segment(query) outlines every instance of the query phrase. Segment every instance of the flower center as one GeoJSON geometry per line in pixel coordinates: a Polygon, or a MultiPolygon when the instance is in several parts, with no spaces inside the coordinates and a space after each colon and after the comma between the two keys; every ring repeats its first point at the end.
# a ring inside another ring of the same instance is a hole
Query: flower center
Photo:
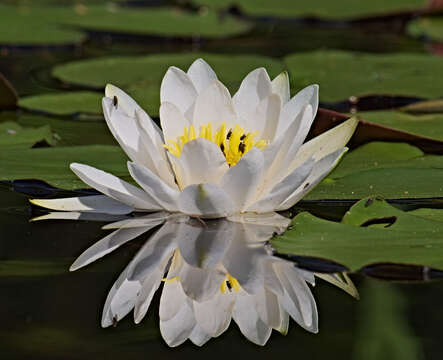
{"type": "Polygon", "coordinates": [[[264,140],[255,141],[254,138],[257,134],[257,132],[247,132],[237,124],[234,128],[227,129],[225,122],[213,133],[211,122],[206,125],[201,125],[198,137],[193,125],[184,128],[184,134],[175,140],[168,140],[164,147],[170,151],[174,156],[179,157],[185,144],[190,141],[200,138],[204,138],[218,145],[223,153],[229,166],[234,166],[244,154],[248,152],[254,146],[262,150],[267,146],[267,142],[264,140]]]}

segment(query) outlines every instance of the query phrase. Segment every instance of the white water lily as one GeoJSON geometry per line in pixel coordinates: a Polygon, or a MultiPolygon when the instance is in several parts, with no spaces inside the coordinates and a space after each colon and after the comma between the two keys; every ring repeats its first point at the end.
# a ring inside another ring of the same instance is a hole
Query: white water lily
{"type": "Polygon", "coordinates": [[[259,68],[248,74],[233,97],[204,60],[198,58],[186,72],[174,67],[169,68],[161,84],[160,129],[132,98],[114,86],[107,85],[103,102],[104,115],[110,130],[130,159],[128,171],[140,187],[128,183],[110,174],[84,164],[71,163],[71,168],[80,179],[104,195],[48,200],[32,200],[35,204],[55,210],[95,212],[113,214],[126,214],[136,211],[165,211],[207,218],[218,218],[246,212],[266,213],[290,208],[326,176],[337,163],[346,150],[345,146],[355,129],[358,120],[351,119],[308,142],[304,142],[316,114],[318,105],[318,85],[311,85],[290,98],[288,75],[284,72],[271,81],[265,69],[259,68]]]}
{"type": "MultiPolygon", "coordinates": [[[[274,256],[266,241],[275,233],[282,233],[291,221],[275,213],[237,215],[227,219],[199,220],[186,216],[163,212],[123,220],[104,226],[114,231],[85,251],[71,266],[71,270],[79,269],[116,249],[123,244],[162,224],[161,228],[150,237],[114,283],[107,297],[102,316],[102,327],[108,327],[119,321],[133,310],[135,323],[140,323],[148,312],[155,293],[163,283],[159,311],[161,335],[169,346],[178,346],[188,339],[200,346],[213,337],[220,336],[229,326],[232,319],[236,322],[244,336],[258,345],[265,345],[274,329],[283,334],[287,334],[290,317],[307,330],[314,333],[318,331],[318,315],[315,301],[308,284],[315,285],[314,273],[296,268],[293,263],[274,256]]],[[[352,284],[327,274],[320,274],[323,278],[351,293],[355,290],[352,284]]]]}

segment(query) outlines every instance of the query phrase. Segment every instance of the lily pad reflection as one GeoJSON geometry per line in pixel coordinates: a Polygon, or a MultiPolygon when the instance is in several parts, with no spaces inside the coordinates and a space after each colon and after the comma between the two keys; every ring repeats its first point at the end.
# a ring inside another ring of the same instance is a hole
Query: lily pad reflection
{"type": "MultiPolygon", "coordinates": [[[[346,275],[332,274],[317,274],[296,267],[293,262],[274,256],[268,241],[273,235],[282,233],[287,227],[290,220],[276,213],[270,213],[257,215],[247,213],[223,219],[207,220],[163,212],[145,215],[130,217],[105,225],[104,229],[114,230],[82,253],[71,266],[71,271],[76,270],[100,258],[139,236],[152,234],[124,270],[111,288],[105,303],[101,323],[104,328],[114,325],[133,310],[135,323],[140,323],[147,313],[155,293],[162,286],[159,311],[160,319],[160,330],[163,338],[169,346],[178,346],[188,339],[199,346],[227,330],[232,319],[236,322],[244,336],[256,344],[265,345],[274,329],[283,334],[287,334],[290,317],[306,330],[314,333],[318,332],[318,314],[315,300],[308,284],[315,285],[315,274],[358,298],[355,287],[346,275]],[[152,235],[153,228],[158,228],[152,235]]],[[[36,219],[81,219],[89,214],[64,212],[55,212],[36,219]]],[[[100,216],[95,213],[88,220],[100,220],[100,216]]]]}

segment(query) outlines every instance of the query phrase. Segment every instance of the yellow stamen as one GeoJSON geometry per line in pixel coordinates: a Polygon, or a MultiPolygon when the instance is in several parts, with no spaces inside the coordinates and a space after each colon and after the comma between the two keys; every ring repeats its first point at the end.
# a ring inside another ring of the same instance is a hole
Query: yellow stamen
{"type": "Polygon", "coordinates": [[[226,277],[226,279],[224,279],[220,287],[220,291],[223,293],[225,293],[229,291],[233,291],[238,292],[241,288],[241,287],[237,279],[236,279],[229,274],[226,277]]]}
{"type": "Polygon", "coordinates": [[[197,137],[194,126],[192,125],[187,128],[184,128],[183,135],[178,137],[176,140],[168,140],[164,147],[169,150],[170,153],[177,157],[179,157],[184,146],[188,142],[197,138],[204,138],[218,145],[223,153],[229,166],[234,166],[241,158],[245,154],[254,147],[256,147],[262,150],[269,144],[264,140],[254,141],[254,137],[259,133],[255,132],[245,132],[245,130],[238,125],[231,129],[227,128],[225,123],[222,123],[218,130],[213,133],[212,124],[208,123],[207,125],[202,125],[199,130],[199,134],[197,137]]]}

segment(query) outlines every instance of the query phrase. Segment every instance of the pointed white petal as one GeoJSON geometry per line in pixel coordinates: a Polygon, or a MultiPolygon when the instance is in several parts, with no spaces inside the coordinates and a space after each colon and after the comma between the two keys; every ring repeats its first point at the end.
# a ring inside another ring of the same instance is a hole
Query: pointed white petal
{"type": "Polygon", "coordinates": [[[191,266],[184,262],[178,275],[181,284],[186,295],[193,300],[198,302],[205,301],[211,298],[220,290],[220,286],[225,277],[225,275],[217,271],[208,269],[202,269],[191,266]]]}
{"type": "Polygon", "coordinates": [[[319,96],[318,95],[318,85],[310,85],[299,92],[290,100],[283,106],[278,123],[278,126],[276,132],[277,137],[284,133],[295,119],[297,119],[297,115],[303,108],[305,106],[309,104],[312,109],[313,119],[315,117],[318,107],[319,96]]]}
{"type": "Polygon", "coordinates": [[[220,186],[229,196],[232,200],[236,211],[242,211],[254,201],[257,195],[258,186],[263,182],[263,175],[264,159],[262,151],[257,148],[253,148],[245,154],[236,165],[230,168],[224,175],[220,182],[220,186]]]}
{"type": "Polygon", "coordinates": [[[225,217],[233,213],[234,209],[232,201],[226,193],[226,192],[214,184],[198,184],[194,185],[191,185],[185,188],[181,193],[178,202],[179,210],[184,214],[208,218],[212,218],[225,217]]]}
{"type": "Polygon", "coordinates": [[[248,213],[236,214],[229,217],[228,220],[233,222],[237,222],[245,224],[257,225],[273,227],[277,228],[280,231],[284,231],[290,224],[291,220],[275,212],[270,212],[266,213],[248,213]]]}
{"type": "Polygon", "coordinates": [[[150,170],[136,163],[128,162],[128,169],[132,177],[145,191],[158,204],[164,209],[171,212],[177,211],[177,200],[180,194],[178,190],[172,188],[150,170]]]}
{"type": "Polygon", "coordinates": [[[250,114],[254,112],[261,100],[267,97],[271,94],[272,88],[271,82],[265,68],[258,68],[249,73],[242,82],[239,89],[232,99],[236,112],[241,118],[246,119],[250,117],[250,114]]]}
{"type": "Polygon", "coordinates": [[[277,329],[280,325],[280,312],[278,300],[277,296],[275,294],[263,287],[254,297],[255,303],[255,307],[260,318],[267,326],[277,329]]]}
{"type": "Polygon", "coordinates": [[[65,211],[71,211],[94,212],[110,214],[127,214],[133,211],[133,208],[123,203],[104,195],[95,195],[91,196],[87,196],[55,199],[31,199],[30,202],[35,205],[54,210],[65,211]]]}
{"type": "Polygon", "coordinates": [[[229,292],[223,293],[220,292],[208,300],[201,302],[193,302],[195,317],[198,324],[204,331],[212,337],[216,337],[220,335],[228,328],[231,321],[232,313],[235,301],[235,295],[229,292]]]}
{"type": "Polygon", "coordinates": [[[163,272],[159,269],[155,269],[142,283],[142,287],[138,295],[135,303],[134,314],[134,322],[138,325],[145,316],[148,310],[151,303],[153,297],[155,293],[159,287],[163,276],[163,272]]]}
{"type": "Polygon", "coordinates": [[[30,222],[46,220],[74,220],[93,221],[104,222],[120,220],[126,216],[100,213],[90,212],[76,212],[58,211],[56,212],[50,212],[44,215],[32,218],[29,220],[30,222]]]}
{"type": "Polygon", "coordinates": [[[70,267],[70,271],[74,271],[89,264],[111,252],[127,242],[134,239],[144,233],[148,231],[154,227],[159,224],[153,224],[155,225],[136,228],[124,229],[119,229],[113,232],[97,242],[82,253],[74,262],[70,267]]]}
{"type": "Polygon", "coordinates": [[[279,94],[271,94],[271,95],[261,100],[252,116],[247,119],[247,123],[246,127],[251,130],[258,131],[257,139],[262,139],[268,141],[272,141],[275,136],[279,119],[281,107],[282,103],[279,94]]]}
{"type": "Polygon", "coordinates": [[[311,173],[314,165],[314,161],[311,157],[306,162],[296,169],[279,183],[272,188],[270,192],[260,198],[260,200],[253,204],[248,209],[248,211],[263,212],[269,212],[274,210],[284,201],[297,189],[302,185],[311,173]]]}
{"type": "Polygon", "coordinates": [[[171,66],[166,73],[162,81],[160,91],[161,103],[166,102],[172,103],[178,107],[183,114],[189,109],[196,99],[197,92],[191,80],[187,74],[180,69],[171,66]]]}
{"type": "Polygon", "coordinates": [[[185,117],[178,107],[172,103],[168,102],[163,102],[160,107],[160,120],[166,144],[169,140],[176,141],[178,137],[183,135],[185,128],[189,128],[191,124],[185,117]]]}
{"type": "Polygon", "coordinates": [[[217,76],[213,70],[203,59],[199,58],[199,59],[195,60],[188,70],[187,73],[193,84],[198,93],[202,92],[204,90],[215,80],[217,80],[217,76]]]}
{"type": "Polygon", "coordinates": [[[197,346],[201,346],[211,339],[211,335],[210,337],[197,323],[189,336],[189,339],[197,346]]]}
{"type": "Polygon", "coordinates": [[[132,217],[122,220],[107,224],[102,227],[103,230],[112,229],[129,228],[133,228],[151,226],[155,226],[164,222],[173,215],[167,212],[156,212],[147,215],[136,217],[132,217]]]}
{"type": "Polygon", "coordinates": [[[277,94],[280,96],[283,105],[287,103],[289,101],[290,97],[290,88],[288,72],[284,71],[274,78],[271,83],[272,87],[272,92],[277,94]]]}
{"type": "Polygon", "coordinates": [[[90,166],[76,163],[72,163],[70,166],[71,170],[84,182],[102,193],[135,209],[152,210],[162,210],[161,206],[151,197],[141,189],[134,186],[110,174],[90,166]]]}
{"type": "Polygon", "coordinates": [[[220,125],[225,122],[228,128],[234,126],[237,122],[236,115],[230,94],[227,88],[219,81],[215,80],[212,84],[199,94],[195,102],[193,124],[198,132],[201,126],[210,123],[211,121],[214,131],[217,130],[220,125]]]}
{"type": "Polygon", "coordinates": [[[271,334],[272,328],[265,324],[260,318],[255,308],[254,297],[245,293],[240,291],[237,296],[233,312],[233,318],[239,327],[242,334],[252,342],[261,346],[265,345],[271,334]]]}
{"type": "Polygon", "coordinates": [[[177,179],[183,188],[194,184],[216,183],[218,182],[229,168],[229,167],[223,154],[219,147],[214,143],[204,138],[199,138],[185,144],[179,158],[174,159],[176,163],[180,166],[181,173],[177,174],[177,179]]]}
{"type": "Polygon", "coordinates": [[[185,293],[182,288],[180,281],[177,279],[166,280],[164,285],[161,297],[160,302],[159,312],[160,320],[165,321],[169,320],[176,316],[176,315],[187,301],[187,297],[185,293]]]}
{"type": "Polygon", "coordinates": [[[172,318],[166,321],[160,319],[160,331],[163,338],[167,344],[171,347],[175,347],[181,344],[187,340],[191,335],[196,323],[194,316],[193,311],[192,305],[189,305],[187,300],[182,305],[178,313],[172,318]]]}

